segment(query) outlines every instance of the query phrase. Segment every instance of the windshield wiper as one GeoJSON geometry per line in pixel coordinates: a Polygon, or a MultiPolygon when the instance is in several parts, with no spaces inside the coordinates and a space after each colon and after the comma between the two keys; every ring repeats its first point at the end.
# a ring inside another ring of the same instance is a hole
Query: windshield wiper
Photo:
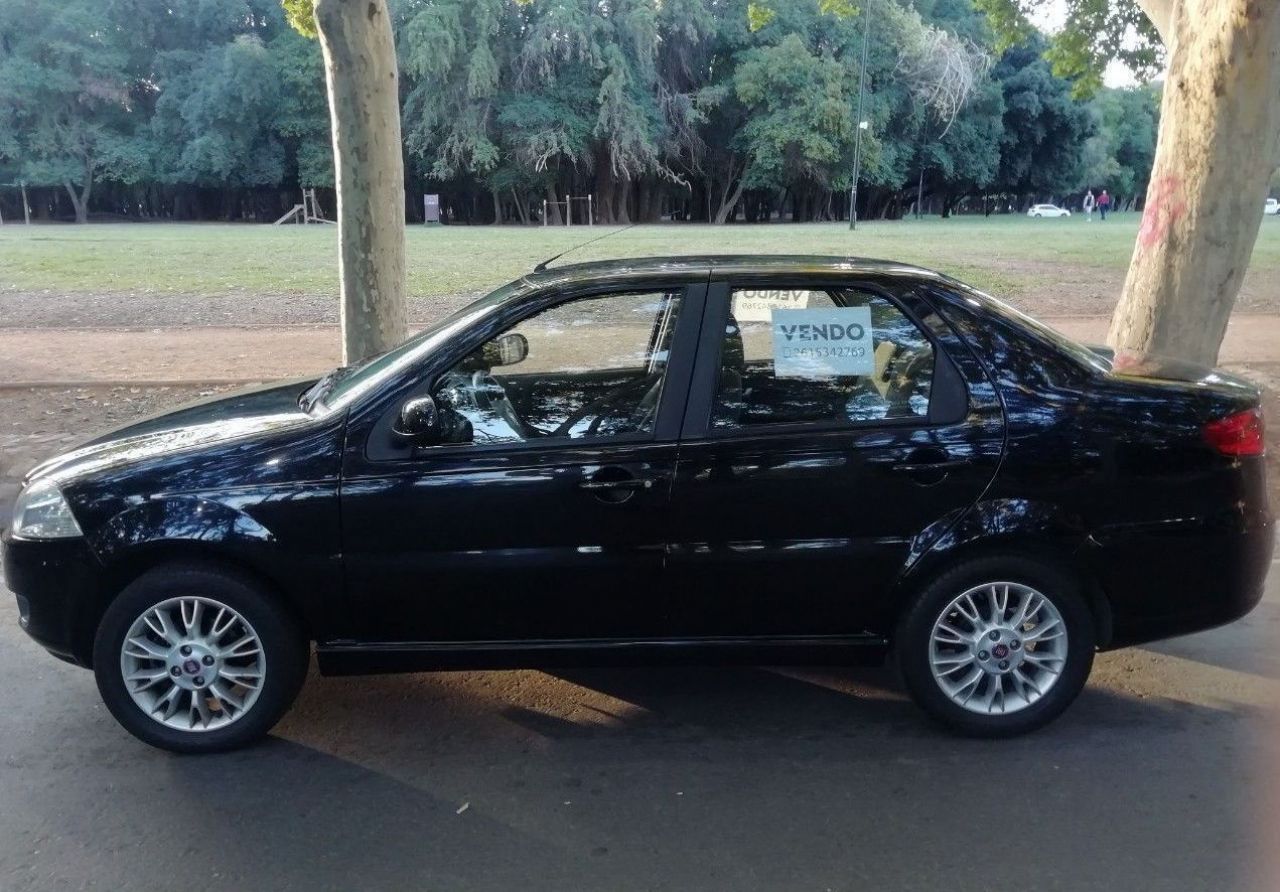
{"type": "Polygon", "coordinates": [[[352,371],[352,366],[340,366],[331,370],[323,376],[299,397],[299,406],[305,412],[310,413],[320,400],[336,383],[352,371]]]}

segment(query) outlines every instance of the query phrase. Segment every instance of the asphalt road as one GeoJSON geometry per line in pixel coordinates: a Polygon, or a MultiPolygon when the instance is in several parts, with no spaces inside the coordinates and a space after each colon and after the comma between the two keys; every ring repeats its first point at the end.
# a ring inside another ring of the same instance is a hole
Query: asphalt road
{"type": "Polygon", "coordinates": [[[4,594],[0,621],[0,889],[219,890],[695,889],[700,890],[1269,890],[1280,888],[1280,570],[1262,606],[1233,626],[1159,645],[1101,656],[1086,693],[1060,722],[1031,737],[995,743],[955,739],[933,730],[905,700],[891,673],[880,670],[683,669],[431,674],[365,679],[313,679],[270,741],[246,752],[203,758],[172,757],[133,741],[109,719],[88,673],[56,662],[18,631],[12,599],[4,594]]]}

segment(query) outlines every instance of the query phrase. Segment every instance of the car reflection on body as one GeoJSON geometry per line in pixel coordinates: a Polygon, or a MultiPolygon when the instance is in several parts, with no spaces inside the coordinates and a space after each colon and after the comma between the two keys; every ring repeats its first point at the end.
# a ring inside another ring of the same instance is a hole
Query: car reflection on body
{"type": "Polygon", "coordinates": [[[910,693],[929,714],[960,732],[996,736],[1030,731],[1061,713],[1086,684],[1095,651],[1203,629],[1242,616],[1259,601],[1273,545],[1258,390],[1221,370],[1155,361],[1140,380],[1116,372],[1105,350],[1084,347],[949,277],[885,262],[806,257],[695,257],[604,262],[533,271],[378,357],[314,381],[270,386],[208,401],[96,438],[31,472],[4,538],[4,569],[26,631],[55,655],[93,669],[105,704],[141,740],[177,751],[225,750],[264,735],[288,708],[304,678],[312,641],[322,673],[666,661],[793,663],[897,660],[910,693]]]}

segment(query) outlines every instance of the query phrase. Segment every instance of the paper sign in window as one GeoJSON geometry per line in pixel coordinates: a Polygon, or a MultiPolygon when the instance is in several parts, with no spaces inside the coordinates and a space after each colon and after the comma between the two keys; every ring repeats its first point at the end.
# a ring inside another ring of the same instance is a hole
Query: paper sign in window
{"type": "Polygon", "coordinates": [[[771,313],[780,309],[802,309],[808,307],[811,292],[807,290],[775,289],[745,289],[734,291],[732,313],[737,322],[770,322],[771,313]]]}
{"type": "Polygon", "coordinates": [[[776,309],[771,313],[774,371],[776,377],[799,378],[823,378],[870,375],[874,373],[874,353],[870,307],[850,308],[794,309],[776,309]]]}

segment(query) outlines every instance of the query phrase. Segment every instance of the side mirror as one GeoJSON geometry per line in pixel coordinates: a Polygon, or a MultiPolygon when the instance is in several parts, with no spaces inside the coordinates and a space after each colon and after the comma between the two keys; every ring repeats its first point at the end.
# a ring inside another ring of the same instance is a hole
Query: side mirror
{"type": "Polygon", "coordinates": [[[528,356],[528,340],[524,335],[517,333],[508,333],[484,345],[484,364],[491,368],[495,367],[513,365],[523,361],[528,356]]]}
{"type": "Polygon", "coordinates": [[[393,432],[399,437],[418,445],[423,445],[438,441],[440,434],[440,416],[434,397],[427,395],[408,400],[401,408],[399,415],[393,427],[393,432]]]}

